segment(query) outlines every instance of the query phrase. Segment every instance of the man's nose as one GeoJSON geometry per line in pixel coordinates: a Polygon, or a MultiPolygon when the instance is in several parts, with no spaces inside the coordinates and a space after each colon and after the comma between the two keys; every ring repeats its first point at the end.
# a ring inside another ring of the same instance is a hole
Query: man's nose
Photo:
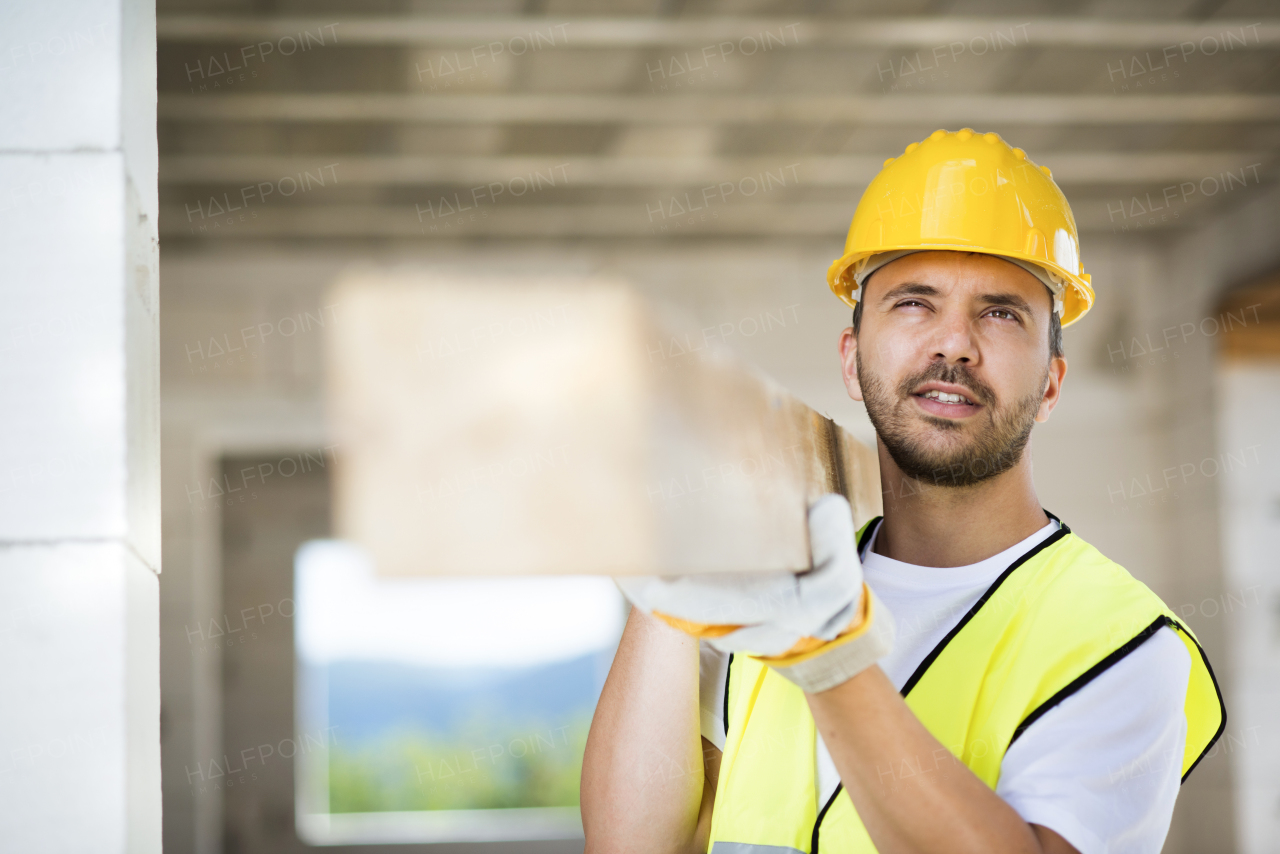
{"type": "Polygon", "coordinates": [[[935,335],[931,343],[932,358],[951,364],[976,364],[979,357],[972,321],[965,312],[955,311],[947,311],[939,315],[935,328],[935,335]]]}

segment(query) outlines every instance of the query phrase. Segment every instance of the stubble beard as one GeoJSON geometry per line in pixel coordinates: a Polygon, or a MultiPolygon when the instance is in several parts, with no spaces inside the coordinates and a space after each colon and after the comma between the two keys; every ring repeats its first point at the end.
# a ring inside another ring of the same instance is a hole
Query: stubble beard
{"type": "MultiPolygon", "coordinates": [[[[1000,406],[994,391],[975,377],[966,366],[936,363],[905,379],[893,391],[881,377],[865,372],[860,351],[856,355],[858,375],[868,415],[882,443],[904,476],[923,483],[958,488],[974,486],[1009,471],[1022,459],[1043,394],[1033,392],[1008,406],[1000,406]],[[966,425],[953,420],[906,412],[912,392],[929,380],[964,386],[977,396],[984,408],[978,418],[986,418],[986,425],[972,441],[960,444],[927,442],[928,435],[940,432],[959,436],[966,425]],[[922,420],[927,429],[922,429],[916,419],[922,420]]],[[[1047,365],[1039,387],[1047,381],[1047,365]]]]}

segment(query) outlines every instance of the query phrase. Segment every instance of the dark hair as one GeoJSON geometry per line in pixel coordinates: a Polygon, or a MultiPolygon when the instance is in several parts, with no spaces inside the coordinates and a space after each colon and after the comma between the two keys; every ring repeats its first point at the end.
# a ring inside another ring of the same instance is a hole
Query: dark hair
{"type": "MultiPolygon", "coordinates": [[[[1064,354],[1061,320],[1060,315],[1056,312],[1051,312],[1049,328],[1049,346],[1051,358],[1062,358],[1064,354]]],[[[863,301],[859,300],[854,307],[852,318],[852,327],[856,338],[860,331],[860,324],[862,313],[863,301]]]]}

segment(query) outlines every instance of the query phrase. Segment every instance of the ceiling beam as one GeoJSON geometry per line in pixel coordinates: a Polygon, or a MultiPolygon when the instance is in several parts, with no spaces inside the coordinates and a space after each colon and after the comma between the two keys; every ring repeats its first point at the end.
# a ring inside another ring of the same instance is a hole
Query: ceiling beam
{"type": "MultiPolygon", "coordinates": [[[[724,204],[685,216],[654,217],[637,205],[489,206],[481,215],[434,218],[416,212],[412,206],[334,204],[262,206],[217,217],[194,216],[180,205],[161,205],[159,224],[162,239],[262,240],[371,239],[505,239],[536,238],[559,239],[596,238],[642,239],[684,237],[829,238],[838,241],[844,237],[854,205],[849,203],[724,204]]],[[[1187,225],[1205,203],[1192,200],[1178,209],[1181,216],[1134,219],[1108,209],[1107,203],[1096,201],[1078,206],[1075,212],[1079,229],[1087,231],[1144,231],[1187,225]]]]}
{"type": "Polygon", "coordinates": [[[620,96],[512,94],[508,95],[429,96],[409,94],[271,94],[222,95],[206,94],[160,96],[159,117],[164,121],[347,122],[442,123],[635,124],[778,123],[945,126],[967,124],[986,128],[996,123],[1012,125],[1130,125],[1156,123],[1280,122],[1280,95],[1081,96],[1043,95],[974,95],[842,97],[820,96],[763,97],[759,96],[620,96]]]}
{"type": "Polygon", "coordinates": [[[1258,49],[1280,46],[1280,22],[1237,19],[1196,22],[1160,20],[1123,20],[1031,17],[980,18],[952,17],[864,20],[802,18],[696,18],[692,19],[497,17],[490,18],[368,17],[342,20],[339,16],[262,18],[258,17],[167,14],[157,17],[157,33],[160,41],[210,43],[275,41],[289,36],[303,42],[303,33],[324,34],[340,45],[434,45],[467,49],[501,42],[505,49],[540,50],[558,48],[704,48],[732,41],[738,54],[756,42],[756,50],[792,49],[797,47],[872,48],[945,46],[985,39],[992,49],[1058,47],[1090,49],[1156,50],[1216,38],[1220,50],[1258,49]]]}
{"type": "MultiPolygon", "coordinates": [[[[813,157],[780,155],[768,158],[478,157],[421,157],[222,155],[168,155],[161,160],[160,179],[164,184],[247,186],[290,178],[309,189],[333,184],[355,186],[446,186],[454,188],[481,187],[500,185],[492,195],[509,197],[552,188],[605,187],[653,188],[656,194],[673,187],[714,187],[723,184],[777,188],[863,187],[882,167],[882,156],[813,157]]],[[[1131,186],[1198,181],[1230,171],[1241,177],[1243,186],[1253,186],[1267,178],[1276,155],[1268,152],[1044,152],[1035,161],[1050,168],[1059,185],[1108,185],[1131,186]]]]}
{"type": "Polygon", "coordinates": [[[642,205],[484,206],[477,216],[433,217],[416,211],[413,205],[401,207],[370,205],[264,205],[254,210],[255,217],[194,215],[179,206],[162,206],[159,223],[165,236],[208,238],[402,238],[625,237],[629,238],[662,237],[690,233],[780,236],[838,233],[847,228],[851,203],[790,205],[726,204],[717,208],[715,216],[695,214],[691,217],[648,217],[642,205]]]}

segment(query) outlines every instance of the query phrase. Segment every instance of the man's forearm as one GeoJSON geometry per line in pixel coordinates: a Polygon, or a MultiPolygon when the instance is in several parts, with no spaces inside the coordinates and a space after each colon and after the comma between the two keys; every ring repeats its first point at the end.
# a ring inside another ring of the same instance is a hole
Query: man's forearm
{"type": "Polygon", "coordinates": [[[704,781],[702,742],[699,731],[698,688],[698,641],[633,608],[595,713],[583,762],[581,802],[588,852],[685,852],[693,849],[706,821],[699,823],[704,781]]]}
{"type": "Polygon", "coordinates": [[[884,854],[961,854],[968,852],[987,854],[1042,854],[1041,835],[942,745],[915,716],[878,666],[872,666],[852,679],[828,691],[807,695],[814,719],[852,801],[878,850],[884,854]],[[911,768],[915,773],[904,779],[897,769],[911,768]]]}

